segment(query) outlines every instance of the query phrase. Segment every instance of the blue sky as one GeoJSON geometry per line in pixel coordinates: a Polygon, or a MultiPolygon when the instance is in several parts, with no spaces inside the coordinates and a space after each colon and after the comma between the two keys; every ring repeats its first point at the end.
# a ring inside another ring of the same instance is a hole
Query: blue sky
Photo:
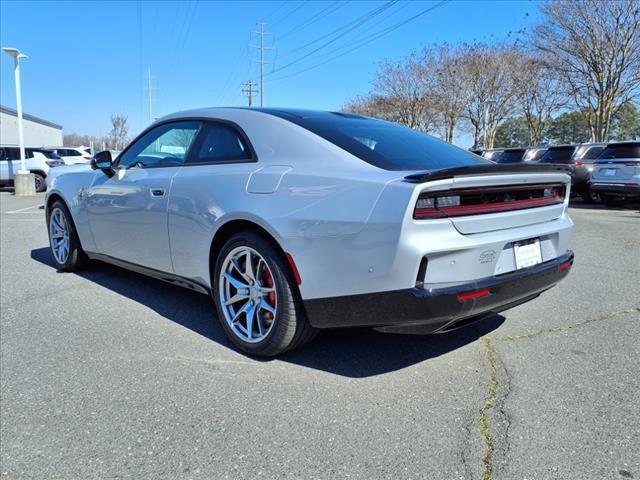
{"type": "MultiPolygon", "coordinates": [[[[353,96],[367,93],[378,62],[387,59],[399,59],[422,46],[438,42],[454,43],[477,40],[492,42],[506,39],[511,32],[533,25],[537,19],[537,4],[532,1],[450,1],[440,5],[435,1],[245,1],[184,1],[63,2],[0,2],[0,42],[2,46],[17,47],[30,56],[22,65],[23,108],[25,112],[62,124],[65,132],[98,135],[107,134],[111,112],[128,114],[131,135],[149,124],[145,90],[147,66],[151,66],[154,117],[193,107],[221,105],[246,105],[247,99],[241,93],[241,82],[258,79],[257,50],[247,48],[258,40],[249,33],[257,29],[256,22],[265,21],[273,37],[265,37],[266,44],[276,47],[265,59],[276,62],[264,70],[283,69],[266,75],[265,84],[265,105],[326,109],[336,109],[353,96]],[[395,30],[372,41],[367,40],[430,7],[437,7],[395,30]],[[329,33],[349,25],[353,30],[334,41],[329,33]],[[317,53],[300,60],[317,48],[317,53]]],[[[15,107],[12,59],[3,53],[0,62],[0,100],[3,105],[15,107]]]]}

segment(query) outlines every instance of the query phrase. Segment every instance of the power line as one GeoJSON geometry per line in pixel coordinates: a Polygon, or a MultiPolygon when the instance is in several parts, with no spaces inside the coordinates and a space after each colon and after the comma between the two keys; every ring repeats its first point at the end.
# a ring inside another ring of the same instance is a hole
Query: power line
{"type": "Polygon", "coordinates": [[[337,59],[342,57],[388,34],[425,14],[430,12],[442,6],[450,0],[441,0],[440,2],[404,20],[370,35],[354,46],[346,51],[338,55],[336,55],[324,61],[304,69],[278,78],[272,79],[272,81],[278,81],[293,77],[301,74],[337,59]]]}
{"type": "Polygon", "coordinates": [[[347,2],[340,2],[340,0],[336,0],[318,12],[312,15],[302,22],[295,27],[286,32],[278,37],[279,41],[284,39],[302,30],[319,21],[343,7],[346,6],[347,2]]]}
{"type": "MultiPolygon", "coordinates": [[[[353,21],[320,38],[308,43],[307,46],[315,43],[319,40],[338,32],[343,31],[334,37],[307,53],[297,59],[292,61],[281,67],[274,69],[271,74],[284,70],[302,61],[328,46],[334,43],[341,38],[347,35],[358,28],[382,13],[389,8],[396,4],[400,0],[392,0],[353,21]]],[[[293,51],[296,51],[306,47],[304,46],[293,51]]]]}
{"type": "Polygon", "coordinates": [[[258,22],[259,28],[260,26],[260,31],[252,31],[252,34],[256,34],[259,35],[259,45],[250,45],[251,48],[255,48],[259,49],[260,55],[260,59],[256,61],[255,59],[253,62],[258,63],[260,67],[260,83],[259,87],[260,93],[260,107],[263,107],[264,103],[264,65],[267,64],[274,63],[271,61],[267,61],[264,59],[265,55],[265,51],[272,50],[276,47],[268,46],[264,46],[264,37],[268,36],[273,34],[265,31],[264,28],[266,24],[265,22],[258,22]]]}

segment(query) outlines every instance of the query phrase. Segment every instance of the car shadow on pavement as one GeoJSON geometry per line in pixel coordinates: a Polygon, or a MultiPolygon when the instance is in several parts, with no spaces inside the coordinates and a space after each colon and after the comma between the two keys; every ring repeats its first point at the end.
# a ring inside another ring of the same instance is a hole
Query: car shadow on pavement
{"type": "MultiPolygon", "coordinates": [[[[402,369],[447,353],[473,342],[499,327],[506,319],[500,315],[493,315],[457,331],[434,335],[423,335],[383,333],[364,328],[321,331],[315,340],[299,349],[279,356],[278,360],[347,377],[358,378],[370,377],[402,369]]],[[[97,262],[95,267],[75,274],[150,308],[162,316],[228,348],[234,349],[218,323],[212,302],[207,296],[104,263],[97,262]]],[[[51,268],[56,268],[50,251],[47,247],[31,250],[31,258],[51,268]]],[[[273,359],[258,359],[248,357],[260,362],[269,363],[273,359]]]]}

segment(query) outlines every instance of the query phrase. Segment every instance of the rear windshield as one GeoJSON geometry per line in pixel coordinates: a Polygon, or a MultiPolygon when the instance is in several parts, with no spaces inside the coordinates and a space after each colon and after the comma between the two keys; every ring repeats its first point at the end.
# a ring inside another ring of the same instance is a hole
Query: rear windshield
{"type": "Polygon", "coordinates": [[[564,164],[572,162],[572,156],[575,150],[575,147],[564,147],[562,148],[551,148],[545,152],[545,154],[540,158],[539,163],[557,163],[564,164]]]}
{"type": "Polygon", "coordinates": [[[270,113],[292,122],[316,134],[370,164],[386,170],[433,170],[473,165],[493,163],[433,137],[393,123],[369,118],[335,113],[322,113],[300,116],[274,110],[265,110],[270,113]]]}
{"type": "Polygon", "coordinates": [[[583,160],[593,160],[599,157],[599,156],[604,149],[606,147],[602,146],[595,146],[587,149],[586,153],[583,154],[580,159],[583,160]]]}
{"type": "Polygon", "coordinates": [[[524,158],[525,150],[523,149],[521,150],[506,150],[501,153],[496,159],[498,163],[517,163],[522,162],[524,158]]]}
{"type": "Polygon", "coordinates": [[[616,159],[620,158],[624,159],[631,158],[640,158],[640,142],[632,142],[634,143],[616,144],[608,145],[601,153],[598,159],[616,159]]]}

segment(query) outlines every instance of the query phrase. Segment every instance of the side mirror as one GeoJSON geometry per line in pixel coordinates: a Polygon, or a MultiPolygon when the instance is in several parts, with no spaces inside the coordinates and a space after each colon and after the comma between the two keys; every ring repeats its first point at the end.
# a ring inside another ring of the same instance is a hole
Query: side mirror
{"type": "Polygon", "coordinates": [[[111,152],[107,150],[108,151],[102,151],[96,154],[92,159],[90,163],[92,169],[95,170],[99,169],[103,171],[107,176],[111,177],[114,175],[113,166],[113,160],[111,154],[111,152]]]}

